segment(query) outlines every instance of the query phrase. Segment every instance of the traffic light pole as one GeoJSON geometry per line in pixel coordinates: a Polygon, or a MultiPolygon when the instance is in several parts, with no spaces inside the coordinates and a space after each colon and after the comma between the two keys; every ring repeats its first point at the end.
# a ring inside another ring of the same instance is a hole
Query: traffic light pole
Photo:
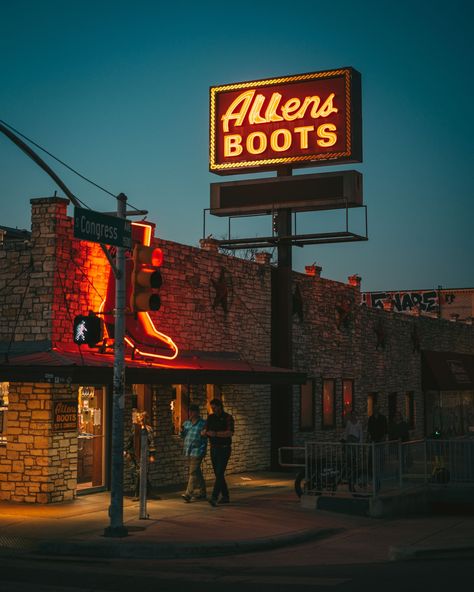
{"type": "MultiPolygon", "coordinates": [[[[117,247],[116,258],[116,273],[115,286],[116,290],[114,340],[113,408],[112,419],[112,455],[111,478],[111,502],[109,508],[110,525],[104,530],[104,536],[111,537],[127,537],[128,531],[123,522],[123,474],[124,464],[123,460],[124,438],[124,417],[125,383],[124,337],[125,327],[125,247],[117,247]]],[[[122,193],[117,196],[117,218],[125,218],[127,197],[122,193]]]]}

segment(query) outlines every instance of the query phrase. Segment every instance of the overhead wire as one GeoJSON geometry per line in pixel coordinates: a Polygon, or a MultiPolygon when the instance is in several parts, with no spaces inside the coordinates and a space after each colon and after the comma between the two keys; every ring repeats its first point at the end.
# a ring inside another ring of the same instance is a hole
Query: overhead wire
{"type": "MultiPolygon", "coordinates": [[[[17,134],[31,144],[42,151],[49,156],[66,168],[78,176],[85,181],[89,183],[112,197],[117,198],[117,195],[88,178],[60,159],[40,145],[30,138],[3,120],[0,120],[0,124],[1,123],[17,134]]],[[[137,211],[140,209],[127,202],[127,206],[128,206],[137,211]]],[[[78,198],[75,198],[83,205],[88,208],[90,208],[83,201],[78,198]]]]}

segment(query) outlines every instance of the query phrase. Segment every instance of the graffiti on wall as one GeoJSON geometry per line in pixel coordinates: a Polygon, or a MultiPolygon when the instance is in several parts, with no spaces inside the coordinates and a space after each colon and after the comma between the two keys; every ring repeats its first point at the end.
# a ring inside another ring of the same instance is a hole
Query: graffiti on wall
{"type": "Polygon", "coordinates": [[[405,312],[417,309],[426,314],[437,314],[439,310],[439,301],[438,292],[434,290],[428,291],[387,292],[367,292],[361,294],[361,304],[370,307],[384,309],[384,303],[391,301],[393,304],[393,310],[397,312],[405,312]]]}

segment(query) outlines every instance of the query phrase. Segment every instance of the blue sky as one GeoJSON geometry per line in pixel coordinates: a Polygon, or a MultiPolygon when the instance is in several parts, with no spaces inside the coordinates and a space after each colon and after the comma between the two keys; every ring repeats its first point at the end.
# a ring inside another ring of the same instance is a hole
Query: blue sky
{"type": "MultiPolygon", "coordinates": [[[[472,2],[465,0],[412,2],[340,1],[336,3],[263,1],[213,2],[110,1],[0,0],[0,61],[2,80],[0,91],[0,120],[4,120],[88,177],[114,193],[125,192],[133,206],[149,210],[149,219],[157,223],[157,234],[167,239],[196,246],[202,235],[202,211],[209,206],[209,184],[221,180],[237,180],[251,175],[222,178],[208,172],[208,115],[209,87],[213,85],[352,66],[362,73],[364,162],[359,165],[302,169],[303,173],[356,169],[364,174],[364,200],[368,208],[369,242],[314,246],[294,249],[294,269],[316,262],[323,267],[322,276],[341,281],[357,272],[362,278],[362,290],[474,287],[472,256],[474,249],[473,163],[474,159],[472,2]]],[[[5,137],[0,134],[0,225],[30,228],[30,198],[51,195],[57,189],[52,180],[5,137]]],[[[76,196],[98,211],[115,210],[114,200],[44,156],[76,196]]],[[[338,230],[342,221],[331,214],[309,214],[298,220],[298,231],[338,230]]],[[[236,236],[268,234],[272,225],[268,218],[236,223],[236,236]]],[[[224,220],[208,219],[207,232],[219,237],[227,232],[224,220]]],[[[354,211],[353,228],[360,229],[358,213],[354,211]]]]}

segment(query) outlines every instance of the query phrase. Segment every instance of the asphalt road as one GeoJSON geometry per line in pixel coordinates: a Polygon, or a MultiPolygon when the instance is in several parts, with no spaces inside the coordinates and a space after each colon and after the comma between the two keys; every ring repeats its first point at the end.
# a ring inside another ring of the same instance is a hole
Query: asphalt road
{"type": "Polygon", "coordinates": [[[264,553],[198,560],[174,560],[159,561],[119,560],[101,561],[97,560],[57,559],[42,557],[0,557],[0,592],[138,592],[142,590],[157,592],[174,592],[185,590],[196,592],[264,592],[327,590],[344,590],[354,592],[402,592],[416,591],[442,592],[472,589],[473,581],[472,559],[459,559],[451,560],[362,563],[347,564],[341,559],[341,564],[318,564],[317,557],[315,562],[291,561],[292,556],[298,558],[302,545],[288,550],[288,561],[276,566],[271,553],[264,553]]]}

